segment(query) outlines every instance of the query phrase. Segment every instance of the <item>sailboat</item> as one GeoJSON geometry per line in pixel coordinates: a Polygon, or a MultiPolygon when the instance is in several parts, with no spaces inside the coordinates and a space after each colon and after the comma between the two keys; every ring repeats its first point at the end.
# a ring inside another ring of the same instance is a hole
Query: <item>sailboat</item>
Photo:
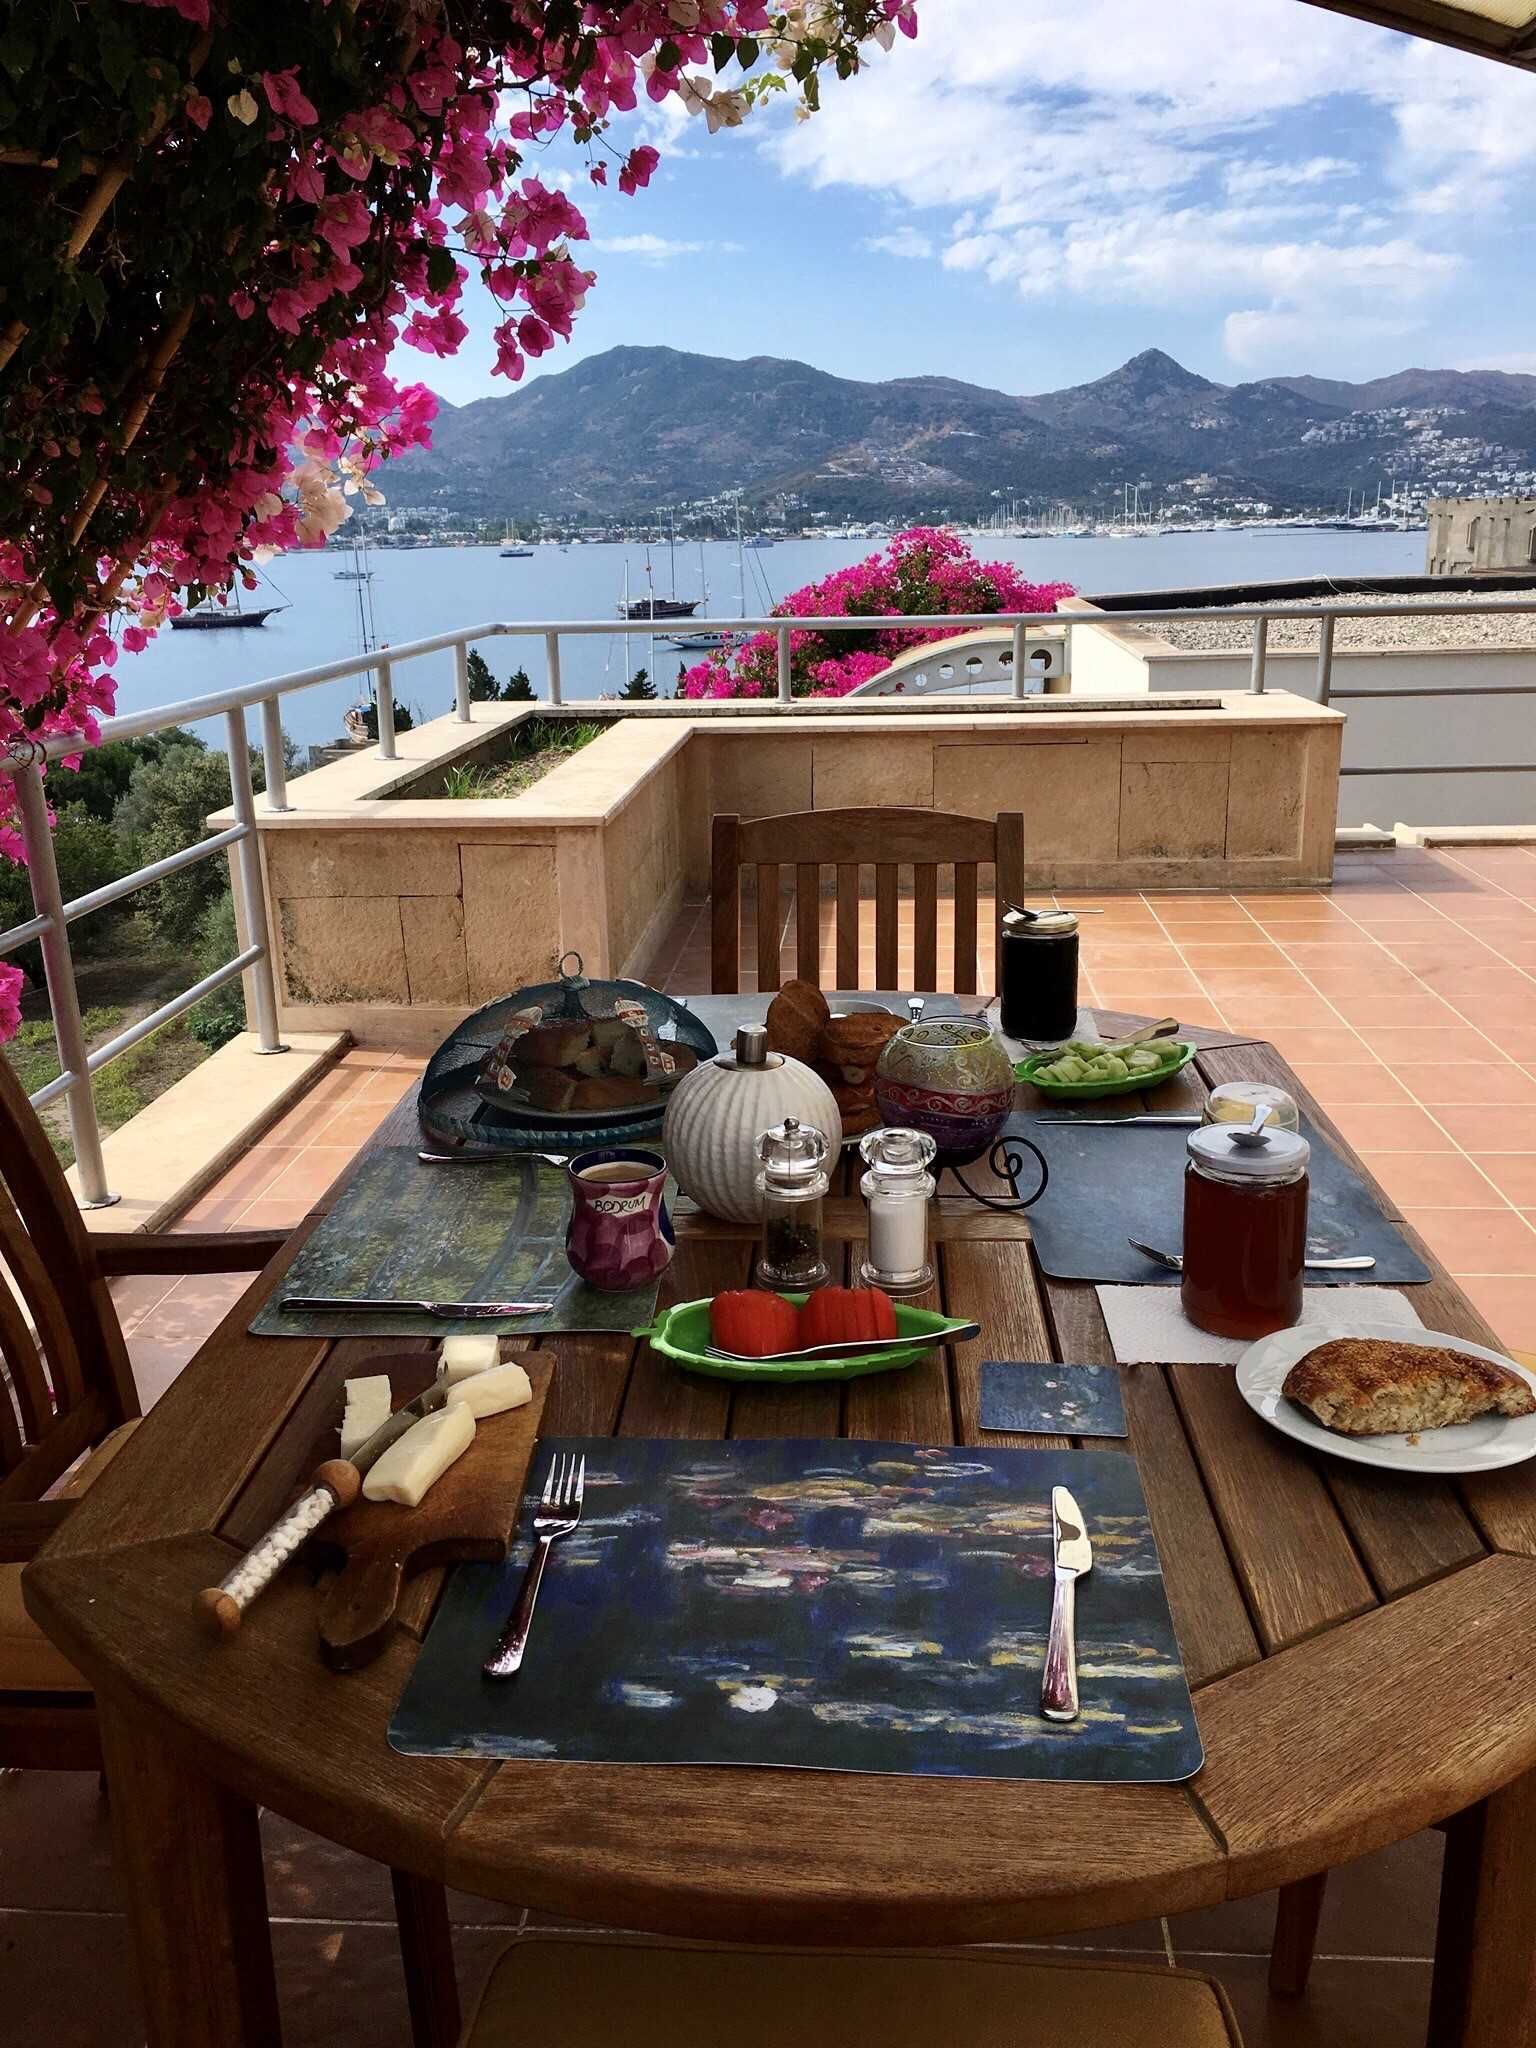
{"type": "Polygon", "coordinates": [[[675,542],[675,520],[670,541],[672,594],[668,597],[657,596],[654,592],[649,546],[647,541],[645,572],[649,595],[643,598],[624,602],[620,615],[633,620],[655,621],[660,619],[687,618],[694,614],[703,598],[692,600],[679,599],[676,594],[675,542]]]}
{"type": "Polygon", "coordinates": [[[503,543],[499,550],[500,558],[533,558],[535,551],[532,546],[520,541],[514,533],[509,530],[504,532],[503,543]]]}
{"type": "MultiPolygon", "coordinates": [[[[705,628],[670,635],[664,644],[686,652],[710,652],[732,645],[739,636],[720,629],[705,628]]],[[[736,509],[737,529],[738,576],[741,616],[746,617],[743,547],[740,525],[739,498],[736,509]]],[[[701,588],[707,600],[708,594],[702,537],[699,542],[701,588]]]]}
{"type": "Polygon", "coordinates": [[[333,580],[355,582],[371,581],[373,572],[367,562],[368,541],[366,531],[353,537],[351,545],[351,565],[333,572],[333,580]]]}
{"type": "Polygon", "coordinates": [[[262,627],[273,614],[289,607],[286,601],[247,610],[242,606],[240,577],[237,573],[228,595],[232,603],[216,599],[211,593],[197,605],[170,618],[171,630],[213,630],[250,629],[262,627]]]}

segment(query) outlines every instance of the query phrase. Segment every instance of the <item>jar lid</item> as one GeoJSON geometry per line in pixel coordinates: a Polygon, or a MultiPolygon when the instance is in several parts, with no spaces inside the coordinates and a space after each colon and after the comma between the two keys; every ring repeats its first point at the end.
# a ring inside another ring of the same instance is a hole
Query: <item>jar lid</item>
{"type": "Polygon", "coordinates": [[[782,1065],[784,1057],[769,1051],[766,1026],[758,1024],[742,1024],[737,1027],[731,1052],[718,1055],[715,1064],[750,1071],[761,1071],[782,1065]]]}
{"type": "Polygon", "coordinates": [[[1062,936],[1077,931],[1079,927],[1079,917],[1071,910],[1057,909],[1030,911],[1016,907],[1005,912],[1002,921],[1005,932],[1011,936],[1062,936]]]}
{"type": "Polygon", "coordinates": [[[1189,1155],[1198,1163],[1222,1174],[1259,1181],[1292,1178],[1306,1167],[1310,1154],[1310,1144],[1296,1132],[1268,1126],[1256,1132],[1226,1122],[1203,1126],[1191,1132],[1187,1140],[1189,1155]]]}
{"type": "Polygon", "coordinates": [[[860,1155],[883,1182],[917,1181],[924,1178],[937,1149],[934,1139],[925,1132],[903,1127],[876,1127],[859,1140],[860,1155]]]}
{"type": "Polygon", "coordinates": [[[765,1176],[778,1184],[800,1185],[818,1177],[829,1149],[828,1138],[816,1127],[803,1124],[790,1115],[782,1123],[761,1133],[757,1141],[757,1154],[764,1167],[765,1176]]]}
{"type": "Polygon", "coordinates": [[[1262,1104],[1269,1110],[1265,1128],[1298,1129],[1299,1114],[1295,1098],[1278,1085],[1254,1080],[1237,1080],[1219,1084],[1211,1090],[1203,1110],[1203,1120],[1208,1124],[1250,1124],[1255,1110],[1262,1104]]]}

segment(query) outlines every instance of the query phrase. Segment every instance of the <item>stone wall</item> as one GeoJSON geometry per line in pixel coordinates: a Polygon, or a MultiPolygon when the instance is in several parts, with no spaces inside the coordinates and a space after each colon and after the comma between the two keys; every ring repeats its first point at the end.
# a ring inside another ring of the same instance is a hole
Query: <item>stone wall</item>
{"type": "Polygon", "coordinates": [[[1506,497],[1440,499],[1430,502],[1427,515],[1426,574],[1433,576],[1458,575],[1529,568],[1536,563],[1536,497],[1506,497]]]}
{"type": "Polygon", "coordinates": [[[645,974],[685,896],[707,895],[711,817],[897,804],[983,815],[1016,808],[1024,813],[1028,881],[1036,887],[1315,887],[1331,874],[1341,716],[1277,691],[1268,695],[1084,707],[1069,698],[852,711],[828,704],[784,718],[735,706],[723,718],[660,707],[631,714],[520,797],[490,800],[417,796],[416,786],[440,787],[443,758],[494,752],[519,710],[476,705],[471,730],[449,718],[399,735],[399,762],[357,755],[290,782],[288,813],[257,812],[284,1029],[348,1029],[363,1042],[434,1046],[472,1009],[524,983],[551,979],[563,954],[575,950],[592,975],[645,974]]]}

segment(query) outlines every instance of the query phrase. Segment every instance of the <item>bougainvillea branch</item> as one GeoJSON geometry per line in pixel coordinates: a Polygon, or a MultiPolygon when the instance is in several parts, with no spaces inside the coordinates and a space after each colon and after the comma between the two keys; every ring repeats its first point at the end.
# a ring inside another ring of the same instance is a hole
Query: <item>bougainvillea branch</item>
{"type": "MultiPolygon", "coordinates": [[[[791,686],[796,696],[843,696],[882,671],[896,655],[912,647],[946,638],[952,629],[927,627],[916,622],[934,614],[1040,613],[1053,611],[1074,589],[1069,583],[1031,584],[1009,563],[979,561],[958,536],[944,529],[915,528],[896,535],[887,548],[788,595],[773,610],[780,617],[912,617],[912,627],[839,631],[825,635],[806,628],[790,632],[791,686]]],[[[759,632],[684,672],[680,694],[691,699],[771,697],[777,694],[777,634],[759,632]]]]}
{"type": "MultiPolygon", "coordinates": [[[[497,302],[494,371],[514,380],[570,330],[595,275],[576,258],[588,225],[568,195],[528,166],[557,137],[585,152],[592,182],[635,194],[654,176],[658,152],[614,143],[614,117],[675,98],[713,132],[783,91],[814,110],[825,70],[844,77],[917,26],[911,0],[467,0],[262,0],[101,0],[101,5],[16,8],[0,31],[0,188],[9,204],[0,297],[0,750],[76,730],[90,738],[114,700],[110,671],[119,644],[136,649],[185,603],[227,591],[265,550],[323,543],[391,454],[429,443],[435,400],[390,369],[397,343],[447,357],[465,341],[464,287],[475,274],[497,302]]],[[[0,775],[0,856],[22,857],[10,819],[11,779],[0,775]]],[[[14,1002],[14,983],[0,987],[0,1038],[14,1002]]]]}

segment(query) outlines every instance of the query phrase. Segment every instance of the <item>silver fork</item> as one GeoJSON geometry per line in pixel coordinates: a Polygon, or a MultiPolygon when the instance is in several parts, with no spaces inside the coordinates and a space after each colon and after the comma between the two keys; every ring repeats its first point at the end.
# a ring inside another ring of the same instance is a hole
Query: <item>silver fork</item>
{"type": "Polygon", "coordinates": [[[545,1564],[554,1543],[572,1532],[579,1525],[584,1494],[585,1456],[578,1463],[573,1453],[553,1458],[542,1496],[533,1517],[534,1550],[517,1599],[489,1660],[483,1665],[483,1676],[502,1679],[516,1674],[522,1664],[545,1564]]]}

